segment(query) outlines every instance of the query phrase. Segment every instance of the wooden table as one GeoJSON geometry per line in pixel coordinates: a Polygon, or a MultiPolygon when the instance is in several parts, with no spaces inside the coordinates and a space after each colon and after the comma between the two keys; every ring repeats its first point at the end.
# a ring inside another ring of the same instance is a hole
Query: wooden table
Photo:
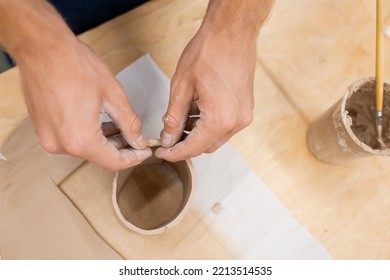
{"type": "MultiPolygon", "coordinates": [[[[390,187],[389,158],[364,158],[339,166],[332,166],[317,161],[310,153],[306,145],[306,132],[308,124],[340,98],[348,85],[357,79],[374,75],[375,2],[370,0],[347,1],[329,0],[312,1],[308,0],[278,0],[275,5],[271,19],[262,30],[258,43],[257,71],[255,81],[255,97],[256,103],[254,120],[250,127],[233,137],[231,144],[297,219],[318,239],[324,244],[335,259],[390,259],[390,187]]],[[[167,75],[172,76],[181,52],[201,24],[208,1],[154,0],[79,37],[101,55],[115,73],[144,53],[149,53],[167,75]]],[[[0,75],[0,148],[13,130],[27,116],[17,69],[13,69],[0,75]]],[[[390,24],[390,6],[384,7],[385,23],[390,24]]],[[[385,40],[385,50],[389,49],[390,40],[385,40]]],[[[385,79],[389,77],[389,67],[385,72],[385,79]]],[[[384,65],[390,65],[388,55],[384,65]]]]}

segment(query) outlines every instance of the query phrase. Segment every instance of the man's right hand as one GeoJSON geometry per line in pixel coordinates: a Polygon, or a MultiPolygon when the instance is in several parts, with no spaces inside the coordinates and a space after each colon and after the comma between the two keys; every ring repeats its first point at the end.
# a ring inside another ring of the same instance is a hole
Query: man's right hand
{"type": "MultiPolygon", "coordinates": [[[[89,48],[78,40],[67,28],[65,24],[51,6],[43,1],[31,1],[27,0],[21,5],[24,13],[34,23],[29,27],[21,30],[12,37],[0,33],[0,41],[11,53],[18,63],[24,89],[25,98],[32,123],[43,147],[50,153],[64,153],[86,159],[112,171],[120,170],[138,164],[152,155],[152,151],[146,147],[146,141],[142,135],[142,126],[141,121],[132,108],[123,89],[106,64],[89,48]],[[103,134],[100,117],[101,113],[107,113],[112,119],[126,141],[133,148],[127,149],[117,145],[117,139],[105,138],[116,130],[103,134]],[[37,13],[38,8],[44,21],[38,18],[34,22],[34,17],[37,13]],[[29,8],[27,4],[40,4],[29,8]],[[30,36],[35,33],[36,37],[30,36]]],[[[21,7],[9,7],[8,15],[21,7]]],[[[30,22],[25,18],[20,18],[25,22],[30,22]]],[[[0,0],[0,4],[4,4],[5,0],[0,0]]],[[[15,22],[16,18],[7,22],[15,22]]],[[[15,13],[15,17],[21,16],[15,13]]]]}

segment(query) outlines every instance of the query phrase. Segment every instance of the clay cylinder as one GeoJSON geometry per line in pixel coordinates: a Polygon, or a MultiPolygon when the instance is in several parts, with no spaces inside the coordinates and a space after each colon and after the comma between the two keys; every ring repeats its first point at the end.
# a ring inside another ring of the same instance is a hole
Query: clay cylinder
{"type": "Polygon", "coordinates": [[[134,167],[116,173],[113,184],[113,189],[112,200],[115,212],[123,225],[127,228],[141,234],[148,235],[160,234],[179,223],[189,208],[194,192],[195,187],[193,169],[192,164],[190,160],[173,163],[165,161],[153,157],[134,167]]]}
{"type": "MultiPolygon", "coordinates": [[[[308,147],[317,159],[330,164],[340,164],[352,159],[371,155],[384,156],[389,156],[390,152],[389,148],[381,149],[376,139],[375,106],[375,78],[365,78],[357,81],[350,85],[342,98],[327,111],[316,120],[310,124],[307,135],[307,139],[308,147]]],[[[389,84],[385,83],[385,100],[383,114],[383,136],[387,138],[388,124],[390,112],[388,106],[386,109],[386,98],[389,99],[388,92],[390,91],[389,84]]],[[[390,139],[384,139],[387,140],[386,147],[390,139]]]]}

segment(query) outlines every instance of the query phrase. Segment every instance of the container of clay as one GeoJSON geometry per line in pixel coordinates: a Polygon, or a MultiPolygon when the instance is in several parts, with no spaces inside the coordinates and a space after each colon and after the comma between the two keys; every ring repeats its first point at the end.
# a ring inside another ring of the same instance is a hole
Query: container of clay
{"type": "Polygon", "coordinates": [[[173,163],[161,160],[153,156],[139,165],[116,173],[113,183],[112,203],[117,216],[124,227],[138,233],[145,235],[153,235],[163,233],[168,229],[178,224],[189,208],[194,193],[195,187],[193,168],[191,160],[187,160],[173,163]]]}
{"type": "Polygon", "coordinates": [[[316,120],[310,124],[307,135],[307,141],[309,149],[318,160],[331,164],[341,164],[351,159],[373,155],[378,156],[390,156],[390,137],[389,125],[390,113],[390,87],[388,83],[384,84],[383,132],[382,136],[387,148],[381,148],[377,140],[375,117],[375,78],[365,78],[357,81],[350,85],[341,100],[336,103],[316,120]]]}

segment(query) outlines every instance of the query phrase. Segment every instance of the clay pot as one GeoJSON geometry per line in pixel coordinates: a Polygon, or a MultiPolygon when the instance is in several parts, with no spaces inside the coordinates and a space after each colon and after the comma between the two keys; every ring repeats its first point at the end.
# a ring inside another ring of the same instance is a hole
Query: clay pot
{"type": "MultiPolygon", "coordinates": [[[[309,149],[317,159],[330,164],[340,164],[352,159],[373,155],[380,156],[390,156],[390,149],[381,149],[376,139],[375,108],[375,78],[365,78],[357,81],[350,85],[342,99],[339,101],[323,114],[309,126],[307,137],[307,141],[309,149]]],[[[385,106],[389,97],[390,88],[389,84],[385,83],[383,119],[383,137],[388,138],[385,131],[388,131],[389,113],[389,108],[385,106]]],[[[388,142],[389,138],[384,140],[388,142]]]]}
{"type": "Polygon", "coordinates": [[[141,234],[148,235],[159,234],[178,224],[189,208],[195,189],[193,169],[191,161],[189,160],[172,163],[153,157],[136,166],[117,173],[114,178],[112,200],[115,212],[123,225],[127,228],[141,234]]]}

